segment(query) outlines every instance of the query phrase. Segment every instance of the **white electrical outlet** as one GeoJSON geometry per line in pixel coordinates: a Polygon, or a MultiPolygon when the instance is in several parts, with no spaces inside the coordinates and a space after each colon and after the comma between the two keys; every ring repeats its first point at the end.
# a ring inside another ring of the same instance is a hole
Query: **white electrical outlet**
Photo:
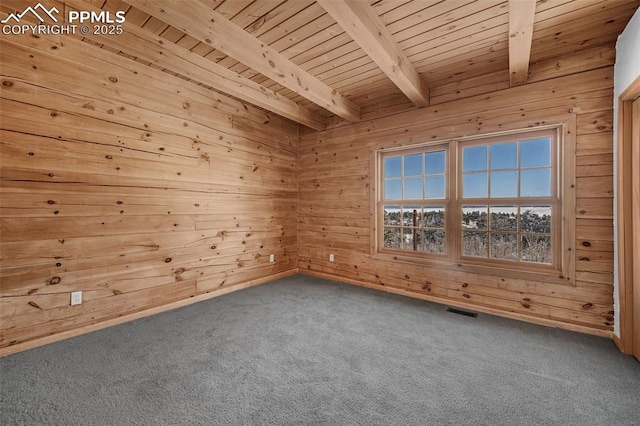
{"type": "Polygon", "coordinates": [[[82,304],[82,291],[73,291],[75,292],[71,292],[71,305],[77,305],[82,304]]]}
{"type": "Polygon", "coordinates": [[[274,254],[270,254],[269,259],[270,262],[274,262],[275,260],[275,256],[274,254]]]}
{"type": "Polygon", "coordinates": [[[329,261],[331,262],[335,262],[335,257],[333,253],[332,253],[330,254],[329,255],[329,261]]]}

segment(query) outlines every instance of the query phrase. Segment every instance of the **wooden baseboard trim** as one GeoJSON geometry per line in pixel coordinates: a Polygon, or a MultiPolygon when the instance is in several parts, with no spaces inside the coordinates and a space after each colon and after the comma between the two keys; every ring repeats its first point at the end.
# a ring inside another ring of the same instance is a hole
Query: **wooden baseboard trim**
{"type": "Polygon", "coordinates": [[[227,294],[232,292],[267,283],[275,280],[295,275],[298,273],[298,269],[294,268],[280,273],[230,286],[221,288],[208,293],[198,295],[187,299],[181,300],[164,305],[133,313],[116,318],[87,325],[74,329],[5,347],[0,349],[0,357],[6,356],[73,337],[106,328],[163,312],[186,306],[227,294]]]}
{"type": "Polygon", "coordinates": [[[66,339],[102,329],[171,310],[234,292],[298,274],[302,274],[344,283],[424,300],[432,302],[471,310],[556,328],[579,332],[613,339],[614,343],[622,350],[620,339],[610,331],[594,329],[589,327],[564,323],[559,321],[529,316],[476,305],[413,292],[397,288],[382,286],[339,276],[295,268],[287,271],[213,291],[186,299],[109,320],[87,325],[71,330],[6,347],[0,349],[0,357],[2,357],[66,339]]]}
{"type": "Polygon", "coordinates": [[[357,280],[350,279],[335,275],[300,269],[301,274],[322,278],[339,282],[378,290],[424,300],[436,303],[494,315],[550,327],[556,328],[609,338],[614,338],[613,331],[596,329],[585,326],[570,324],[555,320],[533,317],[525,315],[477,305],[439,297],[422,294],[398,288],[388,287],[357,280]]]}
{"type": "Polygon", "coordinates": [[[632,354],[631,350],[633,349],[629,348],[631,347],[625,346],[625,342],[619,337],[612,333],[612,337],[613,341],[617,347],[622,353],[626,355],[630,355],[632,354]]]}
{"type": "Polygon", "coordinates": [[[624,353],[624,349],[622,343],[622,342],[619,337],[614,334],[612,335],[612,339],[614,343],[618,348],[620,351],[624,353]]]}

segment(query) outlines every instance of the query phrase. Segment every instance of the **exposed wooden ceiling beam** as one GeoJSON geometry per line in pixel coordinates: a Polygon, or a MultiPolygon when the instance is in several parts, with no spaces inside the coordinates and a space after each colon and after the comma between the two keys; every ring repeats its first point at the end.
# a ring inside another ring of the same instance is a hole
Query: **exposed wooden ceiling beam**
{"type": "Polygon", "coordinates": [[[508,4],[509,14],[509,61],[510,83],[511,87],[522,85],[526,83],[528,76],[528,72],[532,41],[536,4],[536,0],[509,0],[508,4]]]}
{"type": "MultiPolygon", "coordinates": [[[[180,46],[135,25],[127,25],[126,30],[117,37],[91,34],[84,35],[88,38],[120,50],[125,53],[137,57],[206,85],[237,98],[275,113],[316,130],[324,130],[326,125],[323,119],[309,110],[261,85],[180,46]]],[[[101,11],[84,0],[67,0],[66,4],[79,10],[101,11]]]]}
{"type": "Polygon", "coordinates": [[[198,1],[189,2],[188,6],[174,0],[126,0],[126,2],[220,51],[260,73],[316,104],[349,121],[354,122],[360,121],[360,108],[337,92],[292,62],[283,55],[231,22],[219,13],[198,1]]]}
{"type": "Polygon", "coordinates": [[[344,30],[368,55],[392,81],[416,106],[424,107],[429,105],[429,95],[423,84],[417,71],[395,41],[390,33],[375,11],[367,1],[355,0],[338,1],[334,0],[316,0],[344,30]]]}

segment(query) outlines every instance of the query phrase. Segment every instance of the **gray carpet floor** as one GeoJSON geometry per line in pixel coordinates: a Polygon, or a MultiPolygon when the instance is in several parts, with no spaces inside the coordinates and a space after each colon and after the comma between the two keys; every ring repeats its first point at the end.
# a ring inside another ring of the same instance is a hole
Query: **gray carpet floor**
{"type": "Polygon", "coordinates": [[[481,314],[477,319],[446,312],[446,306],[304,276],[296,276],[9,356],[0,360],[0,424],[110,425],[249,424],[300,425],[318,424],[339,425],[640,425],[640,363],[620,353],[610,340],[481,314]]]}

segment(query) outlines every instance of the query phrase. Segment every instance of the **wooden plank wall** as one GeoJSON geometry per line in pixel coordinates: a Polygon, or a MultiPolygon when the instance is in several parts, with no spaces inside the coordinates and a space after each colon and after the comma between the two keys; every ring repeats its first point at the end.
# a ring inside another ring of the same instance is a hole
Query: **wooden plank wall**
{"type": "MultiPolygon", "coordinates": [[[[299,267],[301,272],[458,306],[601,335],[609,336],[613,321],[612,279],[613,259],[612,199],[613,195],[612,126],[613,51],[598,53],[578,54],[574,62],[566,59],[533,65],[532,84],[478,95],[471,83],[452,85],[448,94],[445,88],[432,91],[439,103],[427,108],[374,119],[317,133],[302,135],[299,150],[299,267]],[[403,263],[373,259],[370,253],[370,203],[373,192],[371,162],[374,150],[394,146],[408,146],[413,143],[523,128],[572,120],[577,123],[576,178],[576,281],[575,285],[550,284],[526,279],[506,279],[429,266],[426,262],[403,263]],[[594,55],[599,58],[591,70],[585,58],[594,55]],[[335,263],[329,262],[329,253],[335,253],[335,263]],[[585,64],[580,73],[576,69],[581,64],[585,64]]],[[[507,78],[507,74],[498,79],[488,75],[487,88],[507,78]]],[[[479,88],[480,93],[491,92],[485,88],[479,88]]]]}
{"type": "Polygon", "coordinates": [[[67,36],[1,37],[0,125],[1,211],[0,353],[7,354],[59,335],[71,335],[137,312],[155,312],[165,307],[255,283],[296,272],[297,264],[297,126],[287,121],[184,80],[67,36]],[[70,307],[70,291],[83,290],[83,304],[70,307]],[[269,254],[275,254],[275,263],[269,263],[269,254]]]}

